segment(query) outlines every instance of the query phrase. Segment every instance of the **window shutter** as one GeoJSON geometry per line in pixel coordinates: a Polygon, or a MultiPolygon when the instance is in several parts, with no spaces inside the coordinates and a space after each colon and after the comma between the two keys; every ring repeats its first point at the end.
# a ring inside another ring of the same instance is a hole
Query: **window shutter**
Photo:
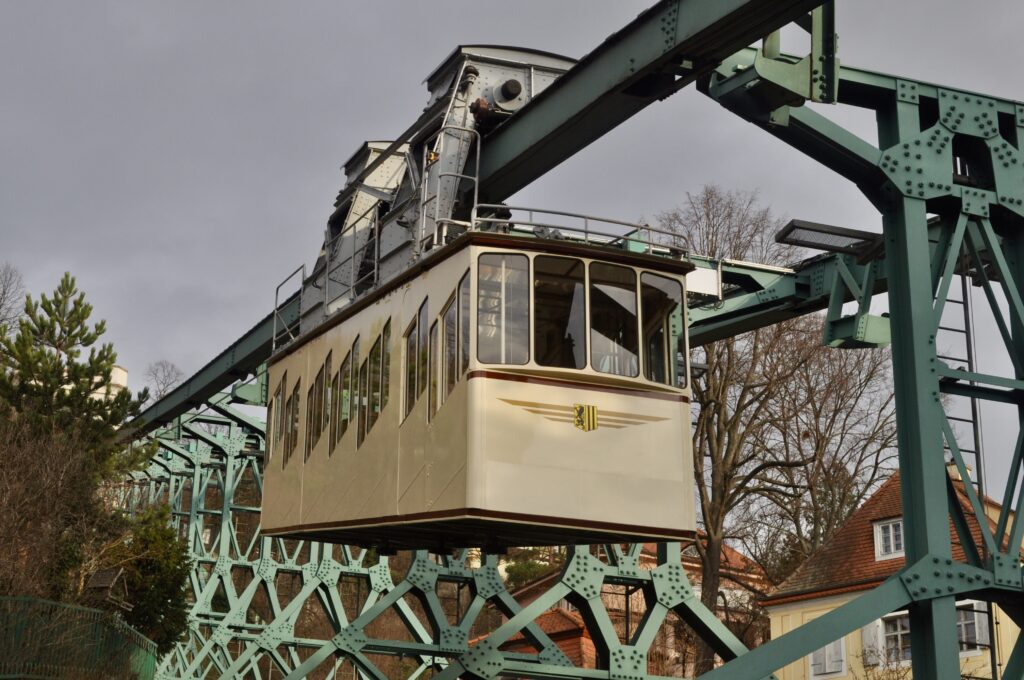
{"type": "Polygon", "coordinates": [[[881,660],[880,627],[880,621],[876,620],[861,628],[862,656],[862,662],[864,666],[878,666],[881,660]]]}
{"type": "Polygon", "coordinates": [[[825,673],[838,673],[843,670],[844,654],[845,649],[844,644],[844,638],[841,638],[827,646],[826,651],[826,664],[825,673]]]}
{"type": "Polygon", "coordinates": [[[812,676],[824,674],[825,664],[826,648],[821,648],[813,653],[811,657],[810,667],[812,676]]]}
{"type": "Polygon", "coordinates": [[[976,602],[973,605],[976,610],[975,615],[977,643],[980,647],[987,649],[991,644],[988,610],[986,603],[982,602],[976,602]]]}

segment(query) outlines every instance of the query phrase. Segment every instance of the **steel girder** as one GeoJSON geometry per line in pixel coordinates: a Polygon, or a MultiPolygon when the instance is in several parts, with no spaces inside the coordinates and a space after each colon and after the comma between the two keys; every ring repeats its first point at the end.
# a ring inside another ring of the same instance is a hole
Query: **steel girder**
{"type": "Polygon", "coordinates": [[[885,292],[887,284],[883,259],[860,263],[853,255],[829,254],[809,258],[790,267],[776,267],[690,255],[689,259],[697,268],[715,271],[722,283],[722,298],[707,302],[691,301],[688,322],[690,347],[694,347],[810,313],[826,309],[824,343],[840,345],[857,338],[858,325],[868,319],[872,295],[885,292]],[[857,302],[857,311],[848,315],[844,313],[844,303],[857,302]]]}
{"type": "Polygon", "coordinates": [[[534,100],[482,142],[487,153],[480,158],[480,196],[482,202],[501,202],[644,108],[680,90],[703,75],[729,55],[821,6],[825,0],[661,0],[596,48],[534,100]]]}
{"type": "MultiPolygon", "coordinates": [[[[807,107],[765,106],[764,92],[789,86],[754,67],[762,54],[749,49],[725,61],[701,88],[729,109],[856,183],[882,214],[892,340],[907,567],[879,589],[745,655],[742,665],[729,664],[705,676],[717,680],[748,677],[789,664],[867,622],[906,605],[910,611],[914,676],[950,680],[960,677],[955,606],[957,596],[997,603],[1020,625],[1024,622],[1024,598],[1020,554],[1024,526],[1011,511],[1024,497],[1016,487],[1021,473],[1024,426],[1014,449],[1009,482],[1001,495],[1002,511],[993,530],[973,484],[964,485],[983,543],[976,546],[946,467],[945,449],[965,480],[970,478],[943,401],[943,394],[1017,404],[1020,424],[1024,424],[1024,241],[1019,232],[1024,223],[1024,103],[843,67],[837,70],[839,103],[875,110],[878,122],[878,148],[807,107]],[[1013,378],[972,372],[945,364],[935,341],[954,278],[965,273],[983,288],[1013,370],[1013,378]],[[950,514],[967,561],[953,560],[950,514]]],[[[1024,678],[1024,639],[1018,640],[1003,677],[1024,678]]]]}

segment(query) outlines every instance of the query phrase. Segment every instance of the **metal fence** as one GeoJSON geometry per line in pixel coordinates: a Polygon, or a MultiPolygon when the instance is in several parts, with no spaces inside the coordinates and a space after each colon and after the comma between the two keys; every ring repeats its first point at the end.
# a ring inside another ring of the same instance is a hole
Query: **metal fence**
{"type": "Polygon", "coordinates": [[[113,614],[98,610],[28,597],[0,597],[0,679],[19,678],[74,680],[111,679],[136,679],[150,680],[155,676],[156,660],[156,645],[113,614]]]}

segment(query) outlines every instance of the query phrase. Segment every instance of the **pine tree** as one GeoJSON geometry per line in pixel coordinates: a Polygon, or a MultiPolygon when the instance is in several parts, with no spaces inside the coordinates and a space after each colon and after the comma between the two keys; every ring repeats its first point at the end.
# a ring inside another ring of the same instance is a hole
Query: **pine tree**
{"type": "Polygon", "coordinates": [[[134,396],[127,390],[121,390],[111,382],[117,356],[111,343],[98,343],[106,328],[103,320],[90,325],[92,306],[78,290],[74,278],[66,272],[51,298],[43,294],[38,302],[28,295],[17,332],[9,337],[0,337],[0,352],[4,357],[5,370],[0,371],[0,406],[5,406],[8,414],[28,421],[32,427],[44,430],[73,430],[92,451],[98,475],[107,471],[116,451],[118,431],[139,412],[147,396],[145,391],[134,396]]]}

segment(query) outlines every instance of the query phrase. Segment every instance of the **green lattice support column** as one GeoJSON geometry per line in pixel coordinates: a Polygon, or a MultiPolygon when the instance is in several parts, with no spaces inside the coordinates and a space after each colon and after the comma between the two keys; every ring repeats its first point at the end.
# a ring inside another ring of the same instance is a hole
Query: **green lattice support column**
{"type": "MultiPolygon", "coordinates": [[[[886,216],[884,223],[889,271],[894,376],[907,563],[911,564],[930,556],[946,559],[951,557],[942,423],[945,419],[940,400],[937,365],[928,225],[924,201],[903,197],[894,213],[886,216]]],[[[912,663],[915,676],[948,680],[960,678],[955,599],[950,595],[916,602],[909,609],[913,652],[912,663]]]]}

